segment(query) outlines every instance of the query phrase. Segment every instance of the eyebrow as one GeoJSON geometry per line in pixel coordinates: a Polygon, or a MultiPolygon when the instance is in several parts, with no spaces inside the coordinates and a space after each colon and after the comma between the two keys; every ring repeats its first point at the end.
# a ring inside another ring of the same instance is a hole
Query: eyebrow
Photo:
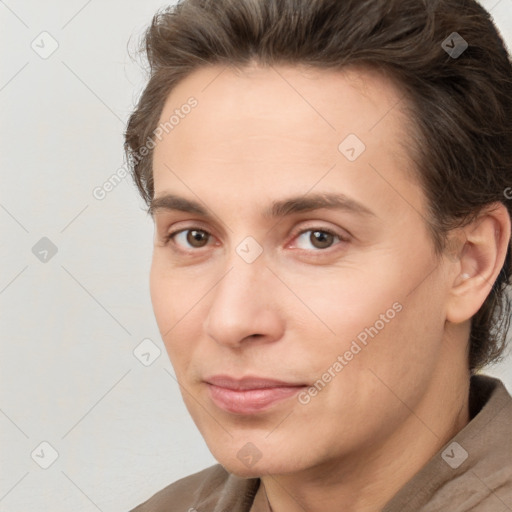
{"type": "MultiPolygon", "coordinates": [[[[263,213],[263,218],[281,218],[296,213],[311,211],[319,209],[333,209],[346,211],[365,216],[377,216],[374,212],[362,204],[342,194],[326,193],[321,194],[310,194],[303,196],[290,197],[286,199],[273,202],[263,213]]],[[[200,215],[208,218],[212,216],[207,209],[199,202],[169,193],[152,199],[148,209],[148,213],[153,216],[157,211],[169,211],[176,210],[200,215]]]]}

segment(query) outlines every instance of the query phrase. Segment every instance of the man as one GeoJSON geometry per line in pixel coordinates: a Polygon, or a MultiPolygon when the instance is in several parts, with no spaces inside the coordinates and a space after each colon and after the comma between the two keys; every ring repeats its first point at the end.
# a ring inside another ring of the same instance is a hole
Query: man
{"type": "Polygon", "coordinates": [[[138,511],[351,512],[445,510],[498,512],[512,509],[512,399],[500,381],[477,372],[502,354],[511,311],[506,289],[511,277],[511,202],[506,192],[512,183],[512,67],[503,43],[488,15],[476,2],[459,0],[235,0],[187,0],[156,15],[144,39],[152,75],[127,128],[126,145],[136,182],[156,225],[150,284],[154,312],[188,410],[219,464],[174,483],[134,510],[138,511]]]}

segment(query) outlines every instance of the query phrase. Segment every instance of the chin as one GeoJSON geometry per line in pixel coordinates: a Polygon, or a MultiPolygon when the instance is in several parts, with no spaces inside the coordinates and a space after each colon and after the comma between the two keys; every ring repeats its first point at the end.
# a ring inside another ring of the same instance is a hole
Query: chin
{"type": "Polygon", "coordinates": [[[231,463],[225,464],[221,463],[222,466],[229,472],[240,478],[248,479],[253,478],[259,478],[264,475],[269,473],[261,468],[257,467],[249,468],[243,465],[239,464],[231,463]]]}
{"type": "Polygon", "coordinates": [[[233,454],[222,454],[223,456],[219,457],[214,453],[216,459],[227,471],[241,478],[259,478],[266,475],[274,475],[290,473],[297,471],[298,467],[293,467],[292,461],[283,462],[275,459],[275,453],[270,460],[265,460],[265,456],[262,456],[260,460],[253,462],[244,463],[243,456],[239,457],[243,460],[239,460],[237,453],[233,454]]]}
{"type": "Polygon", "coordinates": [[[265,474],[269,473],[270,469],[263,459],[257,461],[255,460],[245,462],[243,458],[243,453],[239,456],[237,452],[227,452],[223,450],[218,451],[216,450],[210,450],[212,454],[219,464],[220,464],[229,472],[241,478],[258,478],[265,474]]]}

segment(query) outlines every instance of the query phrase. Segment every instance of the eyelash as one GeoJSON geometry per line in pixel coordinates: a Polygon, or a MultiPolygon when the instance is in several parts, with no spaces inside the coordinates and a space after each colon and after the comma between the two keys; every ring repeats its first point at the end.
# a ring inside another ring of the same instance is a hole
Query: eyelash
{"type": "MultiPolygon", "coordinates": [[[[295,235],[294,235],[293,239],[297,238],[303,234],[309,232],[319,232],[328,234],[333,236],[339,239],[339,242],[347,242],[349,241],[347,237],[344,237],[332,230],[328,228],[319,228],[311,227],[313,228],[304,229],[300,231],[295,235]]],[[[197,227],[189,227],[191,228],[180,229],[167,234],[164,236],[163,241],[165,246],[168,246],[176,235],[183,232],[192,231],[199,231],[205,233],[210,236],[212,236],[209,232],[204,229],[197,227]]],[[[311,252],[327,252],[334,246],[331,246],[325,249],[319,249],[311,252]]],[[[181,252],[197,252],[199,249],[190,249],[189,251],[185,251],[181,250],[181,252]]],[[[298,249],[304,251],[307,249],[298,249]]]]}

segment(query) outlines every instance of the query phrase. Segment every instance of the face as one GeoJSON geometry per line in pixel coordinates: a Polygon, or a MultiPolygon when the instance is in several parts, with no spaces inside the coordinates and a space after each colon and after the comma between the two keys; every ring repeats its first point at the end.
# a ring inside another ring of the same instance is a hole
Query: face
{"type": "Polygon", "coordinates": [[[296,67],[261,68],[253,65],[237,71],[214,66],[194,71],[169,94],[161,118],[163,124],[179,109],[181,119],[159,139],[154,151],[155,239],[150,280],[151,295],[156,319],[190,414],[217,460],[232,472],[245,476],[303,471],[352,457],[356,459],[406,424],[410,409],[422,402],[443,357],[442,341],[447,287],[442,265],[436,258],[426,224],[426,198],[413,177],[406,153],[406,119],[399,109],[400,93],[383,77],[368,71],[314,71],[296,67]],[[192,96],[195,108],[183,108],[192,96]]]}

